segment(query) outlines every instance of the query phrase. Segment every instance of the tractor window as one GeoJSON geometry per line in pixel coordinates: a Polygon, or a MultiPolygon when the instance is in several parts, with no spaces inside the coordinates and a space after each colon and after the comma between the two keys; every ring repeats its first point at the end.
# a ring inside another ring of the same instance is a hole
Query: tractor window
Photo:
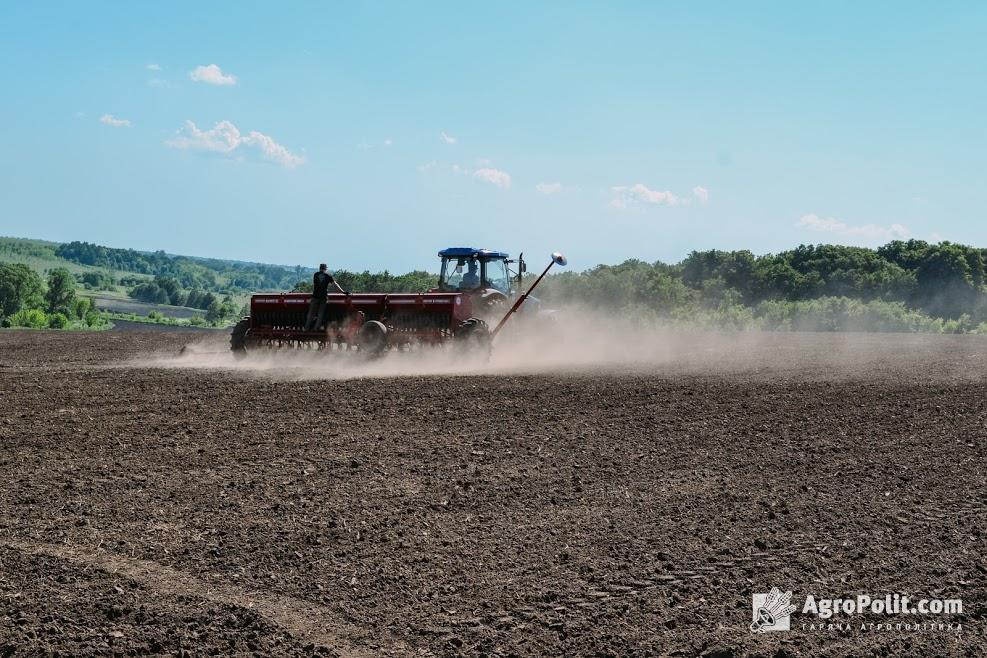
{"type": "Polygon", "coordinates": [[[500,259],[486,260],[484,266],[484,281],[485,285],[496,289],[506,294],[510,294],[510,277],[506,262],[500,259]]]}
{"type": "Polygon", "coordinates": [[[440,289],[449,291],[470,290],[478,288],[480,284],[480,263],[476,258],[468,257],[460,258],[443,258],[439,285],[440,289]]]}

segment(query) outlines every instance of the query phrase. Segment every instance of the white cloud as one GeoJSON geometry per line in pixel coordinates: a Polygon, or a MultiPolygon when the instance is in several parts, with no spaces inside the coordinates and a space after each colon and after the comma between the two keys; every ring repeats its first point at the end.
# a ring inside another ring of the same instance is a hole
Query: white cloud
{"type": "Polygon", "coordinates": [[[390,138],[386,138],[383,143],[384,146],[387,147],[391,146],[393,143],[393,142],[390,138]]]}
{"type": "Polygon", "coordinates": [[[535,187],[537,192],[547,195],[551,195],[560,193],[562,189],[561,183],[556,182],[554,183],[538,183],[535,187]]]}
{"type": "Polygon", "coordinates": [[[117,118],[110,114],[103,114],[99,120],[103,124],[115,127],[131,127],[131,122],[126,119],[117,118]]]}
{"type": "Polygon", "coordinates": [[[227,86],[231,86],[237,84],[237,77],[231,74],[225,74],[217,64],[211,64],[205,66],[201,65],[192,70],[189,74],[190,79],[197,82],[202,82],[214,85],[227,86]]]}
{"type": "Polygon", "coordinates": [[[448,165],[439,163],[434,160],[417,166],[418,172],[425,174],[436,173],[445,174],[450,173],[456,176],[469,177],[475,180],[491,184],[501,188],[509,188],[511,184],[511,177],[509,173],[494,168],[486,167],[473,170],[468,167],[457,164],[448,165]]]}
{"type": "Polygon", "coordinates": [[[457,140],[456,138],[449,135],[443,131],[440,134],[440,139],[444,142],[448,144],[455,144],[457,140]]]}
{"type": "Polygon", "coordinates": [[[801,217],[797,225],[813,231],[832,233],[840,236],[875,241],[889,240],[907,238],[911,233],[907,227],[896,223],[889,226],[881,226],[873,224],[857,225],[849,225],[835,218],[823,218],[813,214],[808,214],[801,217]]]}
{"type": "Polygon", "coordinates": [[[504,188],[509,188],[511,183],[511,176],[506,172],[492,168],[482,168],[473,172],[472,178],[479,180],[504,188]]]}
{"type": "Polygon", "coordinates": [[[294,154],[267,135],[256,131],[243,135],[231,121],[219,121],[211,130],[201,130],[191,121],[186,121],[184,127],[179,130],[175,138],[166,142],[169,147],[183,150],[206,151],[228,155],[232,155],[253,149],[260,153],[263,158],[289,168],[303,164],[305,160],[300,156],[294,154]]]}
{"type": "Polygon", "coordinates": [[[609,205],[616,209],[627,209],[639,206],[643,204],[673,206],[678,205],[682,202],[673,192],[653,190],[643,184],[639,183],[631,186],[615,186],[610,189],[614,196],[609,205]]]}
{"type": "Polygon", "coordinates": [[[701,186],[695,186],[692,191],[694,196],[698,199],[699,203],[704,204],[708,203],[709,197],[709,190],[701,186]]]}
{"type": "Polygon", "coordinates": [[[150,63],[146,65],[146,69],[152,71],[161,71],[161,66],[155,63],[150,63]]]}

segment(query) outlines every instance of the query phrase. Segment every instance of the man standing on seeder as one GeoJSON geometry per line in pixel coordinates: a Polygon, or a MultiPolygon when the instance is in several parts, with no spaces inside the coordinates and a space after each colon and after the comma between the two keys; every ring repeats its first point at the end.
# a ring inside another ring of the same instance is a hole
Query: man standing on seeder
{"type": "Polygon", "coordinates": [[[305,331],[314,331],[324,325],[325,321],[328,291],[331,284],[338,292],[345,295],[350,293],[343,290],[327,270],[327,264],[323,263],[319,267],[319,271],[313,275],[313,289],[305,327],[305,331]]]}

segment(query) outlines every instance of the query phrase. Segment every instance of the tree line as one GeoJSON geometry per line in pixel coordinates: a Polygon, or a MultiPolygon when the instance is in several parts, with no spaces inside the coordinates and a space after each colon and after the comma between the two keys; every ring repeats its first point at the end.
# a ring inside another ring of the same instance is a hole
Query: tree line
{"type": "MultiPolygon", "coordinates": [[[[554,307],[574,304],[651,319],[722,326],[780,329],[866,329],[924,331],[987,331],[987,249],[947,242],[931,243],[919,240],[898,241],[874,249],[834,245],[803,245],[775,254],[754,255],[751,251],[695,250],[677,264],[628,260],[617,265],[600,265],[581,272],[569,271],[550,275],[536,294],[554,307]]],[[[238,313],[229,296],[209,288],[222,278],[248,292],[267,290],[311,290],[310,269],[244,264],[114,249],[78,242],[58,246],[57,254],[76,262],[136,272],[121,280],[133,298],[152,303],[181,305],[208,310],[213,317],[232,317],[238,313]],[[201,269],[209,270],[210,276],[188,275],[201,269]],[[151,281],[135,274],[156,274],[151,281]]],[[[402,274],[339,271],[333,273],[343,288],[357,292],[421,292],[435,286],[437,276],[421,270],[402,274]]],[[[7,265],[0,286],[5,320],[24,307],[55,314],[52,304],[38,300],[39,290],[50,290],[52,281],[31,280],[26,265],[15,272],[7,265]]],[[[113,284],[110,274],[88,272],[80,275],[82,286],[94,288],[113,284]]]]}
{"type": "MultiPolygon", "coordinates": [[[[168,294],[171,301],[165,302],[149,283],[163,289],[161,281],[174,279],[178,288],[190,291],[196,290],[221,294],[299,289],[311,284],[312,271],[305,268],[170,255],[163,251],[147,252],[107,247],[86,242],[75,241],[59,245],[54,252],[56,256],[75,263],[156,277],[152,283],[141,277],[123,277],[119,283],[132,289],[141,286],[138,299],[155,303],[175,303],[176,296],[169,289],[168,294]]],[[[344,288],[369,292],[423,291],[435,285],[436,276],[425,271],[417,271],[396,275],[387,272],[354,272],[339,270],[333,274],[344,288]]],[[[97,288],[107,283],[94,274],[90,285],[97,288]]],[[[206,308],[192,304],[185,305],[206,308]]]]}
{"type": "Polygon", "coordinates": [[[105,324],[105,320],[92,306],[90,300],[76,295],[76,283],[72,274],[63,268],[57,268],[49,272],[46,280],[28,266],[20,263],[0,264],[0,326],[7,327],[49,328],[96,327],[105,324]]]}
{"type": "Polygon", "coordinates": [[[107,247],[86,242],[73,241],[59,245],[54,252],[56,256],[75,263],[121,271],[174,279],[184,289],[198,289],[216,292],[236,292],[285,289],[291,287],[303,272],[302,268],[171,255],[163,251],[147,252],[107,247]]]}
{"type": "Polygon", "coordinates": [[[894,241],[875,249],[834,245],[803,245],[781,253],[756,256],[749,251],[694,250],[679,264],[630,260],[617,265],[603,265],[581,272],[566,272],[550,276],[538,294],[554,304],[578,303],[605,310],[634,313],[675,320],[691,317],[728,325],[752,325],[770,328],[789,328],[807,314],[818,319],[804,323],[822,329],[834,324],[843,328],[861,325],[910,330],[970,330],[987,321],[987,289],[984,284],[987,250],[948,242],[933,244],[920,240],[894,241]],[[860,323],[847,321],[851,315],[860,323]]]}
{"type": "Polygon", "coordinates": [[[197,289],[186,291],[182,289],[177,278],[159,276],[150,281],[138,281],[128,293],[131,298],[148,303],[177,306],[182,306],[199,309],[206,311],[206,319],[210,322],[216,322],[240,315],[240,310],[229,296],[221,298],[211,292],[197,289]]]}

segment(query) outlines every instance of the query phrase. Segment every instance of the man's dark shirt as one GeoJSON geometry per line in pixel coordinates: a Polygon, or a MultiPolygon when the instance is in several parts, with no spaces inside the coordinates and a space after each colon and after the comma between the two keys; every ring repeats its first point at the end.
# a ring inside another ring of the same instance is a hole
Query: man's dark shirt
{"type": "Polygon", "coordinates": [[[325,300],[328,290],[329,285],[335,282],[332,276],[326,272],[319,271],[314,274],[313,281],[313,299],[321,301],[325,300]]]}

